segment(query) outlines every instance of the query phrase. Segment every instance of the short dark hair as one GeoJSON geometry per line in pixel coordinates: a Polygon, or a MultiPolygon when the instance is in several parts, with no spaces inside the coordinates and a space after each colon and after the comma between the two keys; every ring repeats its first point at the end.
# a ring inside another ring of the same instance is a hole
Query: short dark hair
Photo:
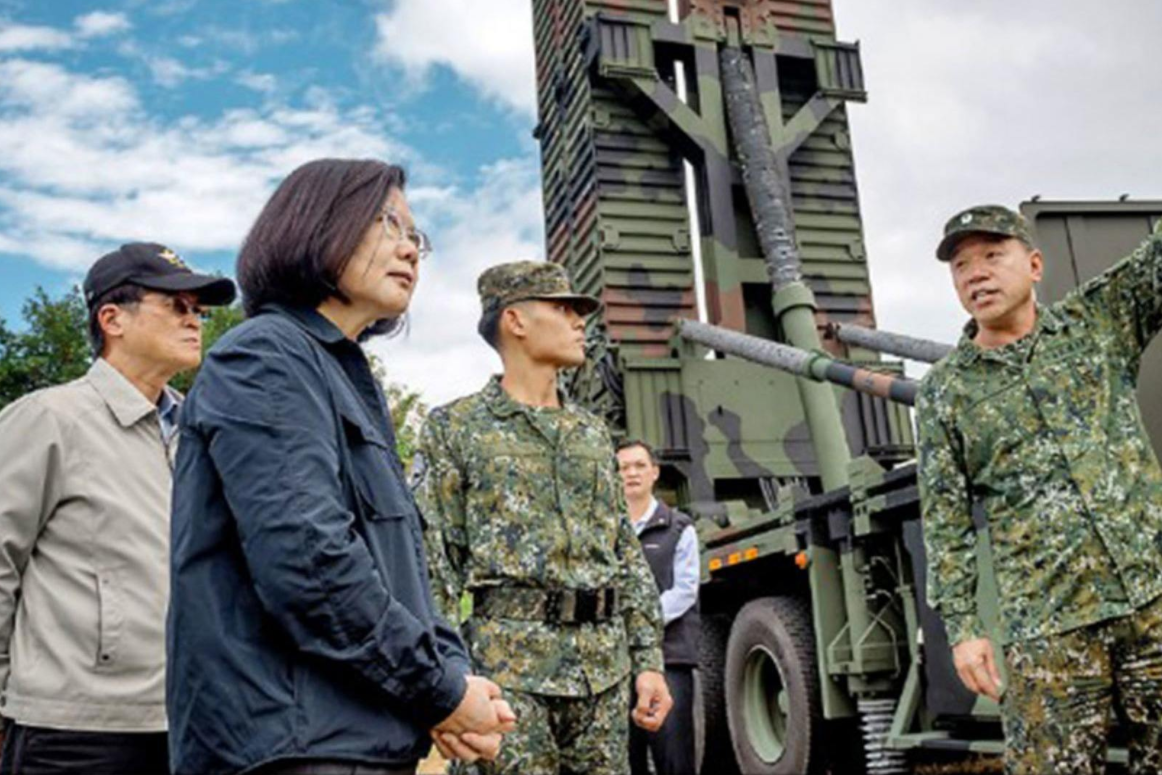
{"type": "Polygon", "coordinates": [[[645,441],[638,439],[625,439],[617,444],[616,448],[616,452],[620,452],[626,449],[640,447],[646,451],[652,464],[655,466],[661,465],[659,459],[653,447],[645,441]]]}
{"type": "Polygon", "coordinates": [[[143,287],[130,283],[126,283],[110,289],[93,300],[88,309],[88,337],[94,359],[103,356],[106,340],[98,318],[98,312],[102,307],[110,304],[129,307],[134,307],[142,301],[146,292],[143,287]]]}
{"type": "Polygon", "coordinates": [[[297,168],[279,185],[252,226],[237,259],[236,274],[246,313],[253,316],[264,303],[277,302],[291,306],[315,308],[331,296],[347,302],[337,284],[365,233],[380,212],[384,200],[393,189],[404,190],[407,176],[403,168],[376,160],[326,159],[313,160],[297,168]]]}
{"type": "Polygon", "coordinates": [[[499,330],[500,321],[503,309],[496,309],[485,313],[481,317],[477,327],[478,332],[486,342],[490,346],[498,352],[500,351],[499,330]]]}

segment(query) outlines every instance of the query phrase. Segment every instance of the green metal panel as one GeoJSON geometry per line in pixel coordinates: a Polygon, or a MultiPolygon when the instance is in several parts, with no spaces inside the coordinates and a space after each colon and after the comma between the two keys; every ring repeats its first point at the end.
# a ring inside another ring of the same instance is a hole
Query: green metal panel
{"type": "MultiPolygon", "coordinates": [[[[1094,201],[1060,202],[1036,201],[1021,204],[1021,211],[1031,222],[1038,243],[1045,255],[1045,276],[1039,291],[1046,301],[1056,301],[1078,285],[1101,273],[1134,250],[1162,218],[1162,201],[1094,201]]],[[[1156,452],[1162,454],[1162,341],[1155,341],[1148,348],[1142,360],[1138,392],[1139,404],[1156,452]]]]}
{"type": "MultiPolygon", "coordinates": [[[[771,338],[783,336],[771,310],[769,283],[729,145],[717,54],[734,23],[751,57],[774,148],[786,162],[804,277],[817,299],[816,324],[821,330],[830,320],[875,325],[844,99],[864,99],[857,46],[836,42],[831,4],[826,0],[789,3],[766,0],[739,3],[699,0],[681,3],[681,24],[669,23],[666,2],[627,2],[623,0],[533,0],[548,258],[567,266],[580,288],[601,296],[607,305],[599,326],[620,358],[670,358],[674,321],[695,316],[692,242],[701,244],[711,322],[771,338]],[[682,167],[683,159],[692,162],[700,182],[699,213],[703,234],[692,235],[682,167]],[[688,107],[674,93],[674,67],[682,61],[691,79],[688,107]]],[[[847,439],[856,455],[870,449],[886,461],[906,458],[912,439],[904,410],[839,393],[847,439]]],[[[770,426],[791,429],[790,437],[764,439],[763,445],[789,445],[781,460],[801,460],[798,471],[819,471],[799,423],[770,426]]],[[[802,418],[803,407],[798,395],[772,396],[779,413],[802,418]]],[[[838,356],[878,357],[824,337],[823,347],[838,356]]],[[[647,429],[657,418],[636,418],[628,396],[626,411],[608,414],[647,429]]],[[[706,481],[695,497],[712,497],[713,489],[706,481]]],[[[767,408],[755,403],[746,409],[757,416],[767,408]]],[[[696,416],[688,421],[706,426],[709,418],[696,416]]]]}
{"type": "MultiPolygon", "coordinates": [[[[533,0],[548,258],[567,266],[579,287],[604,299],[605,311],[595,330],[610,342],[593,350],[613,356],[571,385],[627,432],[653,443],[682,481],[678,489],[687,501],[744,503],[769,508],[772,487],[806,479],[813,488],[845,485],[850,456],[869,453],[888,465],[912,455],[908,410],[849,391],[813,384],[731,358],[704,359],[704,351],[672,341],[676,321],[695,316],[693,245],[700,245],[710,323],[867,361],[868,368],[885,368],[876,355],[822,336],[831,322],[875,324],[845,101],[866,99],[857,46],[837,41],[830,0],[686,0],[679,24],[669,22],[665,0],[533,0]],[[724,99],[723,74],[736,86],[741,71],[749,73],[746,116],[766,124],[768,137],[757,145],[777,170],[804,283],[783,286],[773,298],[768,266],[754,232],[752,209],[764,202],[744,187],[724,99]],[[699,234],[692,234],[683,163],[690,162],[696,176],[699,234]],[[688,75],[688,102],[677,99],[675,71],[680,66],[688,75]]],[[[826,717],[850,716],[855,706],[829,672],[824,652],[831,644],[848,639],[846,674],[884,663],[865,656],[868,627],[862,560],[815,544],[809,573],[826,717]]],[[[785,542],[768,537],[761,551],[785,549],[785,542]]]]}

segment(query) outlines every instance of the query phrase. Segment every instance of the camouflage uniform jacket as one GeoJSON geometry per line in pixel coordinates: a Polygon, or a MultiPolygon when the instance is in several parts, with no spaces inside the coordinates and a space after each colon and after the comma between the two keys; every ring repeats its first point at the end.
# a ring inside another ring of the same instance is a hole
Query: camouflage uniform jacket
{"type": "Polygon", "coordinates": [[[453,621],[458,621],[462,592],[491,586],[577,589],[618,588],[622,615],[601,623],[571,624],[470,616],[463,629],[477,671],[507,688],[555,696],[586,696],[607,690],[632,671],[662,670],[661,617],[656,586],[628,519],[610,436],[602,419],[570,403],[559,410],[537,410],[510,399],[495,376],[485,389],[432,412],[423,431],[420,448],[424,470],[417,474],[417,490],[429,524],[426,537],[436,599],[453,621]]]}
{"type": "Polygon", "coordinates": [[[919,475],[928,563],[928,597],[945,622],[952,644],[985,634],[976,614],[975,594],[977,575],[973,513],[978,508],[988,526],[1000,595],[1004,642],[1014,642],[1048,636],[1133,612],[1162,594],[1162,472],[1143,427],[1135,394],[1141,353],[1162,326],[1162,231],[1157,231],[1136,252],[1052,306],[1039,308],[1035,330],[1018,342],[988,351],[974,345],[975,324],[970,322],[957,349],[925,376],[918,399],[919,475]]]}

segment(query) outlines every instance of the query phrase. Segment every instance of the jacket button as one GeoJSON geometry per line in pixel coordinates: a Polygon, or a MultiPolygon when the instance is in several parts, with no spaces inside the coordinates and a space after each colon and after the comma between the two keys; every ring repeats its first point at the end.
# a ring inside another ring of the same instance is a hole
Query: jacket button
{"type": "Polygon", "coordinates": [[[102,654],[101,656],[101,660],[106,662],[110,660],[110,655],[108,654],[102,654]]]}

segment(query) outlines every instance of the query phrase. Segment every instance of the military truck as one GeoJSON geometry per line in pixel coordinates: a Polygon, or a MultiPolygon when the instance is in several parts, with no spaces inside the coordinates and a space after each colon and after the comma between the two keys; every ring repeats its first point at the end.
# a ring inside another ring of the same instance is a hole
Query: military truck
{"type": "MultiPolygon", "coordinates": [[[[911,749],[999,752],[1001,737],[996,706],[965,691],[955,675],[943,625],[925,602],[923,549],[909,405],[917,387],[885,352],[929,362],[947,353],[947,346],[877,331],[846,104],[867,99],[857,44],[838,42],[830,0],[679,0],[674,9],[668,0],[533,0],[547,259],[566,265],[580,290],[602,297],[606,308],[590,330],[590,362],[566,381],[573,395],[604,415],[618,434],[646,440],[660,452],[666,495],[697,517],[704,564],[701,603],[704,624],[701,681],[705,773],[791,773],[833,771],[905,772],[911,749]]],[[[1045,292],[1057,296],[1138,243],[1162,212],[1162,203],[1064,204],[1032,202],[1024,206],[1051,256],[1045,292]]],[[[979,602],[986,621],[995,623],[995,596],[987,536],[981,516],[979,602]]],[[[1162,420],[1156,388],[1146,413],[1162,420]]],[[[1157,376],[1157,352],[1144,374],[1157,376]]]]}

